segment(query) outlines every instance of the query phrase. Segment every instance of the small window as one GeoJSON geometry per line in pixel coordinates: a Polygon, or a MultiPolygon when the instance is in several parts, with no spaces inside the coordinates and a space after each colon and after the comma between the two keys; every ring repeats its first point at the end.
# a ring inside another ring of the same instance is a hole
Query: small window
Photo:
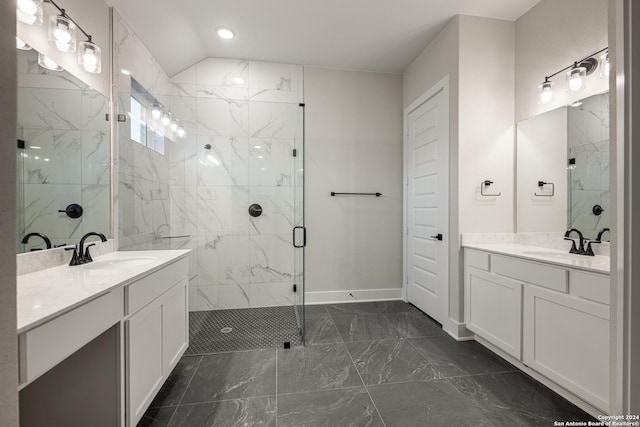
{"type": "Polygon", "coordinates": [[[131,128],[131,139],[136,142],[149,148],[163,155],[165,154],[165,137],[162,131],[163,127],[160,119],[153,119],[151,112],[153,104],[159,104],[156,98],[148,92],[136,81],[132,78],[131,83],[132,92],[131,99],[131,110],[130,114],[131,128]]]}

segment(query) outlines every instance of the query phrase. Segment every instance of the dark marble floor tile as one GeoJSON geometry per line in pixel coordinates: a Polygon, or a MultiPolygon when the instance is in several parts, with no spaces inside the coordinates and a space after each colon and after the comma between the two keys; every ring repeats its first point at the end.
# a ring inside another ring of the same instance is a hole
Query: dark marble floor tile
{"type": "Polygon", "coordinates": [[[351,315],[332,315],[335,324],[342,338],[345,342],[360,341],[367,341],[385,339],[401,338],[402,336],[398,330],[394,328],[386,318],[382,314],[374,315],[366,315],[355,314],[351,315]]]}
{"type": "Polygon", "coordinates": [[[335,343],[342,342],[342,338],[338,332],[334,323],[331,317],[327,315],[326,317],[307,317],[305,320],[305,336],[307,345],[308,344],[335,343]]]}
{"type": "Polygon", "coordinates": [[[278,414],[277,419],[278,427],[349,427],[378,427],[383,425],[367,392],[363,387],[358,387],[337,390],[319,391],[278,396],[278,414]]]}
{"type": "Polygon", "coordinates": [[[410,303],[406,303],[401,300],[394,300],[392,301],[382,301],[372,302],[373,306],[380,312],[385,313],[406,312],[419,313],[423,312],[410,303]]]}
{"type": "Polygon", "coordinates": [[[181,405],[176,411],[168,427],[241,427],[250,426],[254,427],[263,426],[276,426],[276,397],[259,397],[257,398],[239,399],[192,405],[181,405]]]}
{"type": "Polygon", "coordinates": [[[398,340],[384,340],[347,343],[347,348],[352,357],[365,385],[370,385],[423,380],[430,380],[441,377],[440,373],[405,339],[398,340]]]}
{"type": "Polygon", "coordinates": [[[151,408],[171,406],[177,406],[181,401],[185,391],[191,381],[202,358],[199,355],[195,357],[183,357],[178,363],[154,399],[150,406],[151,408]]]}
{"type": "Polygon", "coordinates": [[[459,342],[448,336],[443,337],[437,337],[410,339],[409,341],[426,357],[429,362],[435,365],[437,370],[445,377],[448,377],[514,371],[517,369],[498,356],[481,345],[474,341],[469,341],[459,342]]]}
{"type": "Polygon", "coordinates": [[[278,350],[277,373],[277,394],[297,393],[315,390],[343,388],[363,385],[344,344],[337,343],[335,344],[326,344],[310,345],[306,347],[298,347],[287,350],[278,350]]]}
{"type": "Polygon", "coordinates": [[[448,381],[425,381],[373,386],[368,387],[369,392],[375,404],[387,427],[448,426],[471,426],[478,427],[492,425],[478,408],[474,406],[470,400],[461,394],[448,381]]]}
{"type": "Polygon", "coordinates": [[[176,407],[165,407],[161,408],[151,408],[147,410],[140,421],[138,422],[137,427],[164,427],[168,426],[171,419],[173,415],[176,410],[176,407]]]}
{"type": "Polygon", "coordinates": [[[405,336],[409,338],[414,338],[436,336],[446,336],[447,334],[443,330],[441,325],[424,313],[406,312],[396,312],[394,313],[385,313],[385,316],[393,326],[401,332],[405,336]]]}
{"type": "Polygon", "coordinates": [[[463,394],[473,400],[495,426],[528,426],[535,427],[547,425],[552,426],[554,421],[595,421],[592,417],[565,399],[523,373],[514,372],[512,373],[481,375],[476,376],[451,378],[450,382],[463,394]]]}
{"type": "Polygon", "coordinates": [[[327,305],[305,305],[304,309],[305,311],[305,318],[316,317],[325,317],[329,316],[329,313],[327,309],[327,305]]]}
{"type": "Polygon", "coordinates": [[[233,399],[260,396],[275,395],[276,389],[276,350],[255,350],[253,351],[226,353],[203,356],[194,376],[183,397],[182,404],[208,402],[226,399],[233,399]]]}
{"type": "Polygon", "coordinates": [[[331,316],[340,315],[365,314],[379,314],[378,310],[373,302],[361,302],[357,303],[348,303],[327,305],[327,309],[331,316]]]}

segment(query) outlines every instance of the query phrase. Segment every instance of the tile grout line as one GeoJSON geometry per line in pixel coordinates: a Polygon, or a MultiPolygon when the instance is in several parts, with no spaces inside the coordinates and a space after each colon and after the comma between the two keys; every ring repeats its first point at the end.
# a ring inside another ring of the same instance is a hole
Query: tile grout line
{"type": "Polygon", "coordinates": [[[275,427],[279,426],[278,425],[278,372],[278,350],[276,347],[275,352],[275,404],[275,427]]]}
{"type": "Polygon", "coordinates": [[[378,415],[384,427],[386,427],[386,424],[378,409],[376,404],[371,395],[366,384],[365,384],[361,374],[360,373],[350,352],[346,343],[343,343],[343,344],[348,355],[353,365],[356,370],[364,388],[372,403],[376,412],[378,415]]]}
{"type": "Polygon", "coordinates": [[[190,379],[184,391],[181,396],[177,406],[181,406],[187,391],[191,384],[201,364],[204,357],[205,356],[200,356],[200,360],[198,362],[190,379]]]}

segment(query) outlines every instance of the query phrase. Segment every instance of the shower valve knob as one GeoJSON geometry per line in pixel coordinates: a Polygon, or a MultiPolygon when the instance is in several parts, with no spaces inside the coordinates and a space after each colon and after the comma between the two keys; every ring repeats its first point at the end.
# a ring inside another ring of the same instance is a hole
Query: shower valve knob
{"type": "Polygon", "coordinates": [[[262,214],[263,210],[261,206],[258,204],[253,204],[249,207],[248,211],[250,216],[254,217],[258,217],[262,214]]]}

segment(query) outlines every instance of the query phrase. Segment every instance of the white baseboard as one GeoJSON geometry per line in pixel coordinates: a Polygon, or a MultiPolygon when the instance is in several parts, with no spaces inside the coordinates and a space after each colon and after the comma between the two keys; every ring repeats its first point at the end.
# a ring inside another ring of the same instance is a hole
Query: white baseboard
{"type": "Polygon", "coordinates": [[[451,336],[458,341],[467,341],[474,340],[475,336],[473,333],[466,329],[466,323],[460,323],[450,318],[448,320],[448,324],[443,325],[443,329],[451,336]]]}
{"type": "Polygon", "coordinates": [[[305,292],[305,304],[311,305],[318,304],[348,303],[353,302],[366,302],[392,300],[402,300],[402,288],[389,288],[387,289],[372,289],[350,290],[332,291],[310,292],[305,292]]]}

